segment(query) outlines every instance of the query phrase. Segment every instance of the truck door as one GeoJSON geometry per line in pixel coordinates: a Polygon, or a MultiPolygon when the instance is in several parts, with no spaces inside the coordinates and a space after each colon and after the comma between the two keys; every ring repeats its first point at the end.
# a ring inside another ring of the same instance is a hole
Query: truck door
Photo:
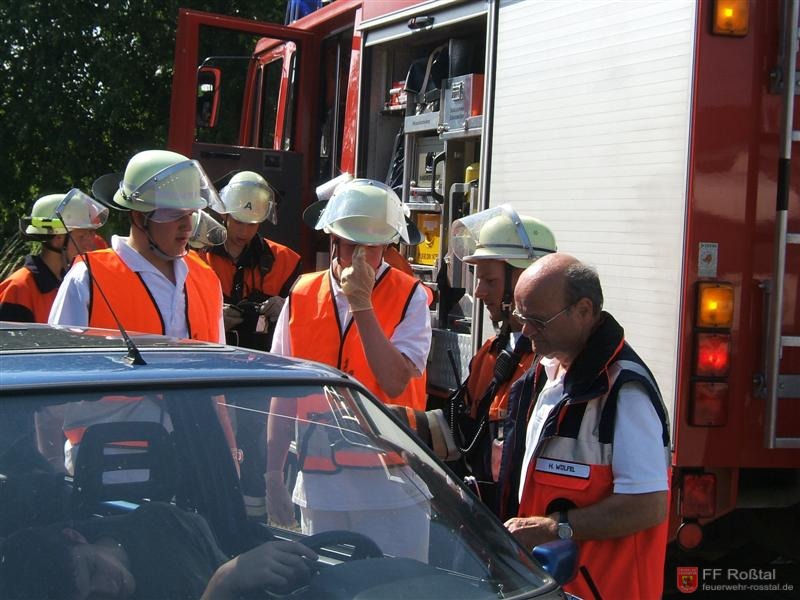
{"type": "Polygon", "coordinates": [[[302,209],[312,201],[311,176],[316,167],[312,149],[318,115],[320,36],[298,29],[244,19],[182,9],[178,20],[168,147],[200,161],[218,188],[226,184],[231,175],[244,169],[259,172],[276,190],[280,201],[278,227],[265,222],[260,233],[271,239],[294,248],[306,259],[312,255],[310,234],[301,225],[302,209]]]}

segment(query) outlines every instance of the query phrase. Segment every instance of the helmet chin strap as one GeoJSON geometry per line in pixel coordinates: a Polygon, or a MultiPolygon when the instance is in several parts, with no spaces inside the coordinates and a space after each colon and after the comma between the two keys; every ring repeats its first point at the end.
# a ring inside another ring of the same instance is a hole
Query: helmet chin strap
{"type": "Polygon", "coordinates": [[[509,323],[514,304],[513,301],[513,287],[512,283],[513,275],[513,267],[505,261],[504,266],[504,287],[503,296],[501,302],[501,311],[503,323],[509,323]]]}
{"type": "Polygon", "coordinates": [[[67,253],[67,247],[70,240],[69,232],[64,236],[64,241],[60,247],[51,246],[51,240],[42,243],[42,249],[48,251],[60,254],[62,266],[62,274],[69,268],[70,264],[67,253]]]}
{"type": "Polygon", "coordinates": [[[338,283],[339,277],[336,272],[336,268],[333,268],[335,260],[338,265],[339,247],[339,238],[330,234],[329,239],[329,248],[330,258],[331,272],[338,283]]]}
{"type": "Polygon", "coordinates": [[[147,214],[143,214],[144,221],[144,225],[143,227],[137,224],[135,220],[133,220],[134,226],[135,226],[146,234],[149,248],[156,256],[163,260],[170,261],[174,261],[184,257],[188,254],[188,248],[185,247],[181,255],[175,256],[168,254],[161,249],[153,239],[149,231],[149,219],[147,214]]]}
{"type": "Polygon", "coordinates": [[[494,323],[497,338],[494,343],[493,347],[498,350],[504,350],[508,344],[511,334],[511,314],[513,310],[513,286],[512,284],[513,268],[509,263],[504,263],[504,289],[501,301],[501,312],[502,318],[500,324],[494,323]]]}

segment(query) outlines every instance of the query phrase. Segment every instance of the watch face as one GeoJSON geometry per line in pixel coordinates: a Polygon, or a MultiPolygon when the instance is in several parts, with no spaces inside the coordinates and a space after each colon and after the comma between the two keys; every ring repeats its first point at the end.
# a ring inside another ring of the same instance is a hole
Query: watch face
{"type": "Polygon", "coordinates": [[[569,523],[561,522],[563,523],[558,523],[557,532],[559,539],[571,539],[573,536],[573,532],[572,528],[569,523]]]}

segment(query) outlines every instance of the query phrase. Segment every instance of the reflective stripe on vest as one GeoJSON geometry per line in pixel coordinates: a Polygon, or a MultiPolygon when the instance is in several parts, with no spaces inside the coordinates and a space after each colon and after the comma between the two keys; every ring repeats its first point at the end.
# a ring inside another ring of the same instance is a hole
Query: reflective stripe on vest
{"type": "MultiPolygon", "coordinates": [[[[172,428],[170,416],[158,402],[163,402],[159,394],[157,401],[150,397],[141,396],[107,395],[96,401],[88,401],[69,404],[66,408],[63,420],[63,429],[66,439],[74,446],[79,445],[87,428],[98,423],[133,421],[144,421],[161,423],[170,432],[172,428]]],[[[115,442],[112,446],[147,447],[147,442],[134,440],[129,442],[115,442]]]]}
{"type": "MultiPolygon", "coordinates": [[[[291,292],[289,331],[293,356],[321,362],[338,368],[354,377],[385,403],[407,406],[423,411],[426,403],[425,375],[411,379],[404,392],[395,398],[390,398],[380,387],[367,361],[358,329],[352,318],[343,332],[330,282],[330,270],[301,276],[291,292]]],[[[389,339],[403,318],[419,281],[391,268],[386,270],[376,282],[372,295],[373,311],[384,334],[389,339]]]]}
{"type": "Polygon", "coordinates": [[[349,400],[334,395],[328,396],[317,395],[297,399],[296,439],[299,468],[304,472],[333,473],[337,472],[342,468],[380,468],[405,465],[406,461],[396,451],[383,449],[375,446],[376,441],[365,434],[354,409],[349,406],[349,400]]]}

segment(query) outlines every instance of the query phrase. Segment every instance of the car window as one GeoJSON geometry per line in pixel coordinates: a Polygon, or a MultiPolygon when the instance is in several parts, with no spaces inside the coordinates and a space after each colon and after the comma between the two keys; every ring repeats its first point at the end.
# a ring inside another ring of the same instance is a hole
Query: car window
{"type": "MultiPolygon", "coordinates": [[[[503,598],[550,587],[551,581],[513,541],[499,522],[375,400],[346,385],[299,384],[173,386],[49,391],[39,394],[4,393],[0,403],[0,539],[25,529],[78,521],[88,530],[145,507],[165,504],[185,515],[199,515],[221,553],[230,557],[271,539],[314,543],[323,568],[295,594],[299,597],[320,597],[336,587],[341,597],[392,598],[401,579],[407,591],[419,585],[418,597],[457,598],[503,598]]],[[[163,518],[137,525],[163,536],[163,518]]]]}

